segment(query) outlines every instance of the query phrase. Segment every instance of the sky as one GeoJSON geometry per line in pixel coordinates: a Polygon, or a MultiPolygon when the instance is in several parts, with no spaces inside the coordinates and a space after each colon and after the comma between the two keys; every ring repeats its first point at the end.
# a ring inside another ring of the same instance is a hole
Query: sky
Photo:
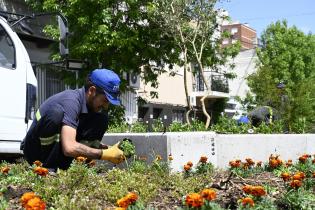
{"type": "Polygon", "coordinates": [[[294,25],[300,30],[307,34],[310,32],[315,35],[315,0],[221,0],[215,5],[219,8],[222,8],[228,11],[230,16],[233,21],[240,21],[240,23],[246,23],[257,32],[258,38],[266,28],[270,24],[280,20],[286,19],[290,27],[294,25]]]}

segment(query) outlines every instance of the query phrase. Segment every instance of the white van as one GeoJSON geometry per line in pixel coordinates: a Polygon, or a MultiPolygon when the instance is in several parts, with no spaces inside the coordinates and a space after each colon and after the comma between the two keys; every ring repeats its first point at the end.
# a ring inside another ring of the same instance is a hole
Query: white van
{"type": "Polygon", "coordinates": [[[28,129],[32,122],[33,114],[35,110],[37,80],[34,74],[28,53],[27,52],[25,47],[15,31],[12,29],[12,25],[15,25],[24,19],[17,20],[14,24],[10,23],[6,20],[7,13],[0,10],[0,101],[1,99],[0,108],[0,154],[21,154],[20,143],[25,136],[28,129]]]}

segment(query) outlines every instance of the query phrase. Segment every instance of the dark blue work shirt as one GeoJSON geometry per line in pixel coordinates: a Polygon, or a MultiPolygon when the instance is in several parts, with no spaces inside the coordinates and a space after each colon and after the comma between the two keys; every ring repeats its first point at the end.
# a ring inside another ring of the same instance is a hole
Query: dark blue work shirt
{"type": "Polygon", "coordinates": [[[49,98],[41,105],[39,109],[41,116],[43,116],[53,108],[58,106],[63,110],[64,114],[62,122],[64,124],[72,127],[76,129],[78,127],[80,114],[87,114],[88,110],[86,104],[85,92],[85,88],[84,87],[80,89],[70,90],[66,90],[57,94],[54,95],[49,98]]]}

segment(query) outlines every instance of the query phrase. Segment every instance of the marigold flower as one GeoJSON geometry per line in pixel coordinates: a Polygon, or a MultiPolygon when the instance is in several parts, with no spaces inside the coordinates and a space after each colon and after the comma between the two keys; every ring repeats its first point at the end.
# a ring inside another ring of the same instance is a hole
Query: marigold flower
{"type": "Polygon", "coordinates": [[[286,166],[289,167],[293,165],[293,163],[291,159],[290,159],[286,162],[286,166]]]}
{"type": "Polygon", "coordinates": [[[137,194],[133,192],[129,192],[125,197],[128,199],[130,204],[131,204],[137,201],[138,199],[138,195],[137,194]]]}
{"type": "Polygon", "coordinates": [[[262,186],[254,186],[251,188],[251,192],[250,194],[254,196],[258,197],[266,195],[266,192],[262,186]]]}
{"type": "Polygon", "coordinates": [[[205,156],[201,156],[199,162],[204,163],[206,163],[208,158],[205,156]]]}
{"type": "Polygon", "coordinates": [[[162,160],[162,156],[160,155],[156,155],[156,159],[154,160],[158,161],[162,160]]]}
{"type": "Polygon", "coordinates": [[[191,166],[187,164],[185,166],[184,164],[184,169],[185,171],[189,171],[191,168],[191,166]]]}
{"type": "Polygon", "coordinates": [[[315,159],[314,160],[313,158],[312,163],[315,164],[315,159]]]}
{"type": "Polygon", "coordinates": [[[201,191],[200,195],[205,199],[209,201],[216,199],[216,192],[212,189],[205,189],[201,191]]]}
{"type": "Polygon", "coordinates": [[[187,195],[185,201],[186,201],[186,205],[187,205],[191,207],[197,207],[197,208],[202,206],[203,204],[203,199],[201,195],[197,193],[191,193],[187,195]]]}
{"type": "Polygon", "coordinates": [[[7,166],[5,166],[1,168],[1,173],[5,174],[9,174],[8,173],[10,170],[11,169],[7,166]]]}
{"type": "Polygon", "coordinates": [[[48,173],[49,172],[47,168],[41,167],[35,167],[34,170],[35,173],[41,176],[46,176],[48,173]]]}
{"type": "Polygon", "coordinates": [[[292,188],[296,188],[296,189],[302,186],[302,182],[299,180],[292,180],[290,184],[290,185],[292,188]]]}
{"type": "Polygon", "coordinates": [[[124,208],[128,208],[129,204],[130,204],[128,198],[126,197],[124,197],[118,200],[117,201],[117,205],[120,207],[124,208]]]}
{"type": "Polygon", "coordinates": [[[35,198],[30,199],[25,206],[25,209],[28,210],[45,210],[46,208],[46,203],[43,201],[38,197],[33,197],[35,198]]]}
{"type": "Polygon", "coordinates": [[[24,193],[20,199],[20,203],[21,202],[23,207],[25,207],[25,206],[29,200],[37,196],[35,194],[34,192],[27,192],[25,193],[24,193]]]}
{"type": "Polygon", "coordinates": [[[173,160],[173,156],[170,154],[169,153],[168,160],[171,161],[173,160]]]}
{"type": "Polygon", "coordinates": [[[94,167],[96,165],[96,161],[94,160],[92,160],[87,163],[89,167],[94,167]]]}
{"type": "Polygon", "coordinates": [[[269,166],[272,168],[276,168],[281,165],[282,165],[283,161],[282,163],[282,160],[280,160],[278,155],[276,156],[270,155],[269,160],[269,166]]]}
{"type": "Polygon", "coordinates": [[[250,164],[246,162],[244,163],[243,164],[243,169],[248,170],[246,169],[250,168],[250,164]]]}
{"type": "Polygon", "coordinates": [[[126,210],[126,208],[120,207],[116,207],[115,210],[126,210]]]}
{"type": "Polygon", "coordinates": [[[38,160],[37,160],[32,163],[37,166],[42,166],[42,162],[38,160]]]}
{"type": "Polygon", "coordinates": [[[284,172],[281,174],[281,178],[285,181],[289,181],[289,180],[291,176],[288,172],[284,172]]]}
{"type": "Polygon", "coordinates": [[[236,161],[230,161],[229,164],[232,168],[236,168],[240,167],[241,162],[239,161],[240,162],[236,161]]]}
{"type": "Polygon", "coordinates": [[[79,163],[84,163],[87,159],[87,158],[82,156],[78,156],[77,158],[76,156],[76,161],[81,162],[79,163]]]}
{"type": "Polygon", "coordinates": [[[315,172],[313,172],[312,175],[313,178],[315,178],[315,172]]]}
{"type": "Polygon", "coordinates": [[[254,206],[254,202],[252,198],[248,197],[246,197],[242,199],[242,202],[243,206],[250,205],[248,206],[252,207],[254,206]]]}
{"type": "Polygon", "coordinates": [[[299,158],[299,162],[304,164],[304,162],[305,164],[308,158],[308,156],[302,156],[300,157],[299,158]]]}
{"type": "Polygon", "coordinates": [[[188,165],[191,167],[193,166],[193,163],[190,161],[188,161],[187,164],[188,165]]]}
{"type": "Polygon", "coordinates": [[[296,173],[292,176],[293,181],[294,180],[298,180],[302,181],[305,177],[305,174],[302,172],[298,172],[296,173]]]}
{"type": "Polygon", "coordinates": [[[250,194],[251,192],[252,186],[250,185],[246,185],[242,188],[245,193],[250,194]]]}
{"type": "Polygon", "coordinates": [[[251,166],[255,164],[255,162],[250,158],[246,158],[245,161],[246,159],[246,164],[247,162],[249,166],[251,166]]]}
{"type": "Polygon", "coordinates": [[[262,165],[262,161],[258,161],[256,164],[257,167],[261,167],[262,165]]]}

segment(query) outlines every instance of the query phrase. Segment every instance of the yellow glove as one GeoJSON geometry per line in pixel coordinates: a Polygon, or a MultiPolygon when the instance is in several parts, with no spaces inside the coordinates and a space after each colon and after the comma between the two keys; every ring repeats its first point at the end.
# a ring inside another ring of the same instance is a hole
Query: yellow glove
{"type": "Polygon", "coordinates": [[[102,152],[101,160],[106,160],[111,162],[115,164],[117,164],[123,162],[125,159],[125,157],[122,150],[119,149],[118,146],[120,142],[117,143],[111,147],[110,147],[107,149],[103,149],[102,152]]]}

